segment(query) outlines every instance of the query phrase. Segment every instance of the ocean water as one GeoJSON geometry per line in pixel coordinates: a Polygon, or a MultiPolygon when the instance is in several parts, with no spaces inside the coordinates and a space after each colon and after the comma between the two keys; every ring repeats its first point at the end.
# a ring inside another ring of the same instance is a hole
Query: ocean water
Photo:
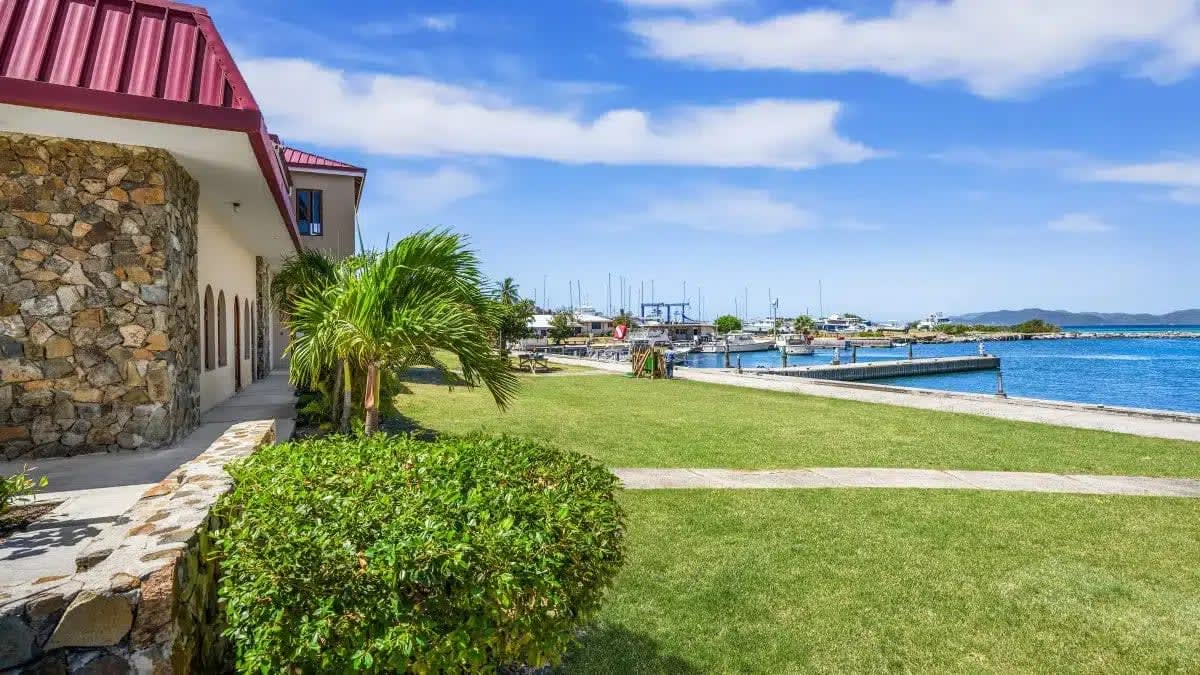
{"type": "Polygon", "coordinates": [[[1106,326],[1063,326],[1063,330],[1069,332],[1104,333],[1167,333],[1190,332],[1200,332],[1200,325],[1108,325],[1106,326]]]}
{"type": "MultiPolygon", "coordinates": [[[[1000,356],[1005,388],[1010,396],[1200,413],[1200,339],[1142,338],[1099,338],[1093,339],[1038,340],[984,343],[988,352],[1000,356]]],[[[871,380],[875,383],[975,393],[996,393],[996,375],[994,371],[974,372],[871,380]]],[[[971,355],[977,353],[977,344],[914,344],[914,357],[971,355]]],[[[858,361],[872,361],[907,358],[907,347],[890,348],[858,348],[858,361]]],[[[743,369],[780,366],[780,357],[777,351],[741,353],[743,369]]],[[[723,367],[723,354],[690,354],[686,365],[697,367],[723,367]]],[[[789,357],[789,365],[813,365],[830,363],[832,350],[818,350],[813,357],[789,357]]],[[[843,362],[849,362],[850,354],[842,350],[843,362]]],[[[1183,329],[1171,326],[1157,333],[1183,329]]],[[[1138,327],[1147,332],[1156,327],[1138,327]]]]}

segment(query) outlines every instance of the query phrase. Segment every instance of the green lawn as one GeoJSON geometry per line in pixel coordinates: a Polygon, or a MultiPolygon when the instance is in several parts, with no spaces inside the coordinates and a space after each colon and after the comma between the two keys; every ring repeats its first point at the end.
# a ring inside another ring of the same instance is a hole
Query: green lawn
{"type": "Polygon", "coordinates": [[[412,383],[411,394],[398,397],[398,406],[415,424],[441,432],[462,433],[483,430],[532,436],[594,456],[608,466],[766,468],[814,466],[864,466],[1066,472],[1200,477],[1200,444],[1007,421],[981,417],[691,382],[635,380],[615,375],[523,376],[524,388],[508,412],[499,412],[485,391],[412,383]]]}
{"type": "Polygon", "coordinates": [[[568,673],[853,672],[1200,672],[1200,500],[970,492],[867,490],[736,491],[628,491],[621,497],[629,512],[628,560],[596,626],[569,659],[568,673]]]}

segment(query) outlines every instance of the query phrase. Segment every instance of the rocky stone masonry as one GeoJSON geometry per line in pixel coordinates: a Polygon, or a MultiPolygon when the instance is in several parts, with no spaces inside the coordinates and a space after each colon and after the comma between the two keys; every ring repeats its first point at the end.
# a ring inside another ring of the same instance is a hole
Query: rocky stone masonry
{"type": "Polygon", "coordinates": [[[146,492],[119,520],[119,537],[97,540],[76,559],[80,571],[68,577],[45,577],[25,586],[0,588],[0,673],[152,673],[223,672],[229,670],[227,644],[220,638],[220,612],[217,600],[217,570],[211,533],[220,527],[222,514],[211,506],[233,486],[224,466],[275,440],[273,419],[235,424],[194,460],[184,464],[146,492]]]}
{"type": "Polygon", "coordinates": [[[200,357],[196,253],[197,184],[166,150],[0,132],[0,456],[5,458],[64,456],[88,452],[163,446],[195,427],[198,417],[200,357]]]}
{"type": "Polygon", "coordinates": [[[256,281],[255,316],[254,320],[255,334],[252,338],[255,342],[255,351],[256,361],[252,366],[255,370],[255,379],[261,379],[267,377],[271,371],[272,348],[271,341],[270,287],[271,273],[269,265],[262,256],[256,256],[256,281]]]}

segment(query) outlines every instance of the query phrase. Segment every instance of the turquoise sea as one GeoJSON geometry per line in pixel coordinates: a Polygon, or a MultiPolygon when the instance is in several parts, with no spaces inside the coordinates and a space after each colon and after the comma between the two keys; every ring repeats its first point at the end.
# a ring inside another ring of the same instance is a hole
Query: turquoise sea
{"type": "MultiPolygon", "coordinates": [[[[1016,341],[984,343],[988,352],[1000,356],[1005,387],[1010,396],[1200,413],[1200,339],[1165,338],[1106,338],[1016,341]]],[[[974,393],[996,393],[995,371],[872,380],[876,383],[974,393]]],[[[914,344],[914,356],[926,357],[976,354],[977,345],[967,344],[914,344]]],[[[1107,326],[1103,327],[1064,327],[1085,332],[1200,332],[1200,326],[1107,326]]],[[[891,348],[858,348],[858,360],[866,361],[907,358],[907,347],[891,348]]],[[[743,368],[780,366],[778,351],[742,353],[743,368]]],[[[723,354],[690,354],[686,365],[697,367],[722,367],[723,354]]],[[[824,364],[832,359],[832,350],[818,350],[813,357],[789,357],[789,365],[824,364]]],[[[843,350],[843,362],[851,357],[843,350]]]]}

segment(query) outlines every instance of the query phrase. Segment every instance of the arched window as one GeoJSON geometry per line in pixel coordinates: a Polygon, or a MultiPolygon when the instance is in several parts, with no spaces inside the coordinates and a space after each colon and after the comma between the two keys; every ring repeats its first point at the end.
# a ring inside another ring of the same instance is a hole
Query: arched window
{"type": "Polygon", "coordinates": [[[227,324],[225,297],[223,291],[218,294],[217,309],[217,338],[218,360],[218,367],[225,367],[228,363],[227,324]]]}
{"type": "Polygon", "coordinates": [[[205,290],[203,304],[203,362],[204,370],[212,370],[215,366],[214,310],[212,286],[207,286],[205,290]]]}
{"type": "Polygon", "coordinates": [[[251,330],[251,319],[250,302],[245,302],[243,311],[244,315],[243,326],[246,334],[243,340],[243,358],[247,359],[251,359],[251,345],[253,338],[253,334],[251,330]]]}

